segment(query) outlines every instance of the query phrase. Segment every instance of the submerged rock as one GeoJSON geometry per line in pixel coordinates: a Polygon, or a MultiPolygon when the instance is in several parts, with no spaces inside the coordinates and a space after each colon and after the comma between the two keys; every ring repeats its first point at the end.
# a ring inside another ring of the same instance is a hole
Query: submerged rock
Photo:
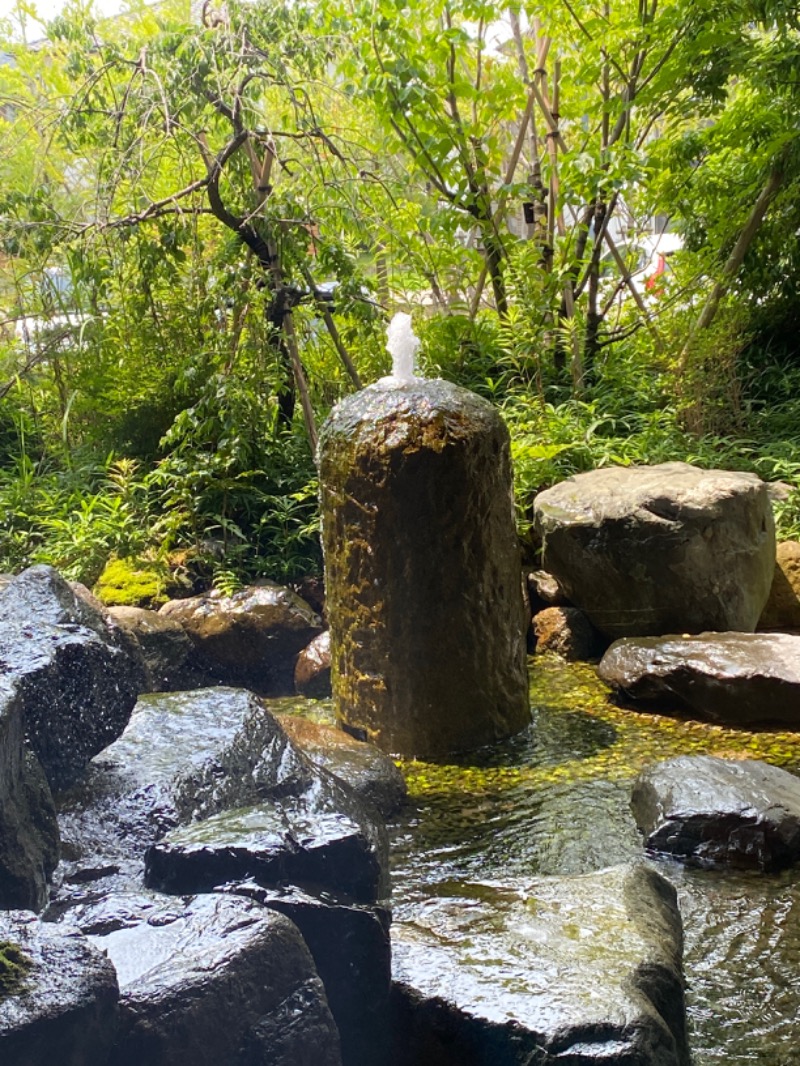
{"type": "Polygon", "coordinates": [[[800,541],[786,541],[778,544],[776,551],[776,566],[768,599],[758,623],[758,628],[762,630],[787,629],[800,629],[800,541]]]}
{"type": "Polygon", "coordinates": [[[81,597],[50,567],[37,566],[23,572],[0,592],[0,666],[7,686],[22,710],[26,739],[39,760],[53,790],[66,787],[81,775],[90,758],[117,738],[124,729],[139,693],[148,687],[145,665],[131,640],[81,597]]]}
{"type": "Polygon", "coordinates": [[[315,764],[339,779],[360,796],[371,802],[385,819],[393,816],[402,807],[407,795],[407,787],[402,772],[391,758],[370,744],[355,739],[340,729],[312,722],[301,717],[282,715],[279,720],[292,741],[315,764]]]}
{"type": "Polygon", "coordinates": [[[770,871],[784,868],[800,860],[800,779],[786,771],[757,760],[729,760],[708,756],[682,756],[651,765],[641,772],[633,788],[632,807],[647,849],[701,865],[721,865],[770,871]]]}
{"type": "Polygon", "coordinates": [[[577,1066],[632,1066],[689,1066],[682,972],[682,931],[673,888],[658,874],[644,866],[616,868],[575,878],[541,878],[511,885],[480,883],[454,885],[450,895],[440,891],[414,923],[395,923],[393,945],[397,1046],[394,1066],[434,1063],[438,1066],[527,1066],[534,1063],[557,1062],[577,1066]]]}
{"type": "Polygon", "coordinates": [[[251,687],[265,695],[293,694],[294,659],[322,629],[322,621],[306,602],[289,589],[273,583],[263,583],[242,589],[228,596],[216,591],[187,599],[173,600],[163,606],[159,614],[180,622],[195,645],[197,665],[223,682],[251,687]]]}
{"type": "Polygon", "coordinates": [[[474,394],[443,381],[412,380],[401,386],[377,383],[338,404],[320,431],[320,486],[328,616],[331,628],[333,693],[337,714],[348,730],[388,752],[410,756],[428,756],[472,749],[522,730],[530,721],[525,662],[526,620],[512,502],[508,431],[492,406],[474,394]]]}
{"type": "Polygon", "coordinates": [[[746,634],[731,632],[657,638],[628,638],[616,642],[608,649],[598,668],[599,676],[617,692],[629,699],[644,701],[671,709],[683,709],[706,718],[732,725],[781,723],[793,728],[800,727],[800,636],[775,633],[746,634]]]}
{"type": "Polygon", "coordinates": [[[9,976],[3,961],[13,959],[18,971],[17,979],[5,982],[0,979],[0,1062],[13,1066],[105,1066],[116,1033],[118,988],[113,964],[76,929],[44,923],[27,912],[11,911],[0,914],[0,978],[9,976]]]}
{"type": "Polygon", "coordinates": [[[330,630],[326,630],[313,639],[306,648],[301,651],[297,658],[294,671],[294,682],[297,693],[308,698],[325,698],[331,696],[331,669],[330,630]]]}
{"type": "Polygon", "coordinates": [[[534,502],[534,524],[544,543],[544,564],[556,577],[570,600],[584,611],[597,628],[611,638],[711,630],[753,631],[767,599],[773,575],[775,556],[774,524],[765,485],[756,475],[716,470],[705,471],[684,463],[667,463],[650,467],[606,468],[575,476],[538,495],[534,502]]]}
{"type": "MultiPolygon", "coordinates": [[[[310,954],[296,927],[284,916],[245,899],[212,894],[187,901],[165,901],[161,905],[136,898],[104,901],[104,911],[142,915],[114,928],[108,925],[91,940],[108,955],[120,977],[120,1025],[110,1061],[115,1066],[331,1066],[341,1066],[338,1034],[310,954]]],[[[83,920],[91,924],[92,914],[88,911],[83,920]]],[[[95,911],[95,924],[102,919],[95,911]]]]}
{"type": "MultiPolygon", "coordinates": [[[[386,892],[386,835],[376,816],[361,805],[352,793],[316,767],[290,742],[278,722],[254,695],[243,690],[217,688],[142,697],[123,736],[93,761],[85,786],[64,796],[60,816],[67,860],[62,864],[62,899],[83,898],[85,883],[105,881],[135,883],[141,880],[145,851],[180,826],[204,836],[217,863],[228,854],[236,876],[243,876],[240,860],[258,853],[276,877],[303,872],[323,887],[345,889],[345,885],[324,880],[339,871],[349,887],[368,884],[377,895],[386,892]],[[335,857],[347,855],[345,867],[335,857]]],[[[194,859],[204,850],[190,848],[194,859]]],[[[207,875],[197,878],[206,887],[207,875]]]]}

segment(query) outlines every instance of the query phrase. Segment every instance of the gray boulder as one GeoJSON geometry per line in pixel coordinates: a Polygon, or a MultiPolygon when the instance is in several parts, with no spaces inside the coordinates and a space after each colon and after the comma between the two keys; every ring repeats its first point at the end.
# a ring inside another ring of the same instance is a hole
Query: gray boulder
{"type": "Polygon", "coordinates": [[[674,889],[654,871],[643,866],[626,866],[572,878],[544,878],[504,885],[485,883],[458,886],[449,897],[441,888],[414,923],[396,922],[393,928],[395,1028],[402,1046],[397,1049],[396,1066],[433,1062],[440,1066],[528,1066],[533,1063],[557,1062],[577,1066],[646,1066],[689,1066],[682,970],[682,930],[674,889]]]}
{"type": "Polygon", "coordinates": [[[648,849],[689,863],[753,868],[765,871],[780,870],[800,860],[800,779],[786,771],[757,760],[729,760],[708,756],[681,756],[648,766],[638,777],[632,793],[633,812],[648,849]]]}
{"type": "MultiPolygon", "coordinates": [[[[108,956],[116,968],[120,986],[120,1025],[110,1061],[116,1066],[272,1066],[341,1066],[338,1034],[310,954],[295,926],[284,916],[242,898],[212,894],[185,901],[153,902],[123,899],[105,901],[106,919],[101,931],[89,939],[108,956]],[[108,919],[108,911],[115,907],[118,914],[129,913],[117,928],[108,919]]],[[[92,914],[84,914],[84,922],[91,925],[92,914]]]]}
{"type": "Polygon", "coordinates": [[[800,636],[787,634],[706,633],[694,636],[651,638],[627,638],[613,643],[599,664],[598,675],[619,694],[628,699],[644,701],[667,710],[686,710],[701,717],[733,725],[779,723],[794,728],[800,727],[800,636]]]}
{"type": "Polygon", "coordinates": [[[250,687],[265,695],[281,695],[294,693],[293,676],[295,658],[323,628],[321,618],[294,592],[273,582],[245,588],[227,597],[216,590],[203,595],[169,602],[160,609],[161,616],[180,622],[194,643],[196,665],[225,683],[250,687]]]}
{"type": "Polygon", "coordinates": [[[41,922],[28,912],[11,911],[0,914],[0,1061],[11,1066],[100,1066],[106,1063],[116,1033],[118,991],[117,978],[112,963],[76,929],[41,922]]]}
{"type": "Polygon", "coordinates": [[[26,739],[39,760],[53,789],[61,789],[78,779],[91,757],[115,740],[124,729],[139,693],[148,687],[145,666],[131,641],[81,597],[50,567],[36,566],[20,574],[0,592],[0,669],[23,712],[26,739]]]}
{"type": "Polygon", "coordinates": [[[716,470],[702,470],[685,463],[668,463],[650,467],[606,468],[577,475],[538,495],[534,502],[534,524],[544,544],[543,566],[554,574],[569,600],[586,612],[593,624],[610,638],[714,630],[753,631],[766,601],[772,580],[775,561],[774,523],[765,485],[756,475],[716,470]]]}

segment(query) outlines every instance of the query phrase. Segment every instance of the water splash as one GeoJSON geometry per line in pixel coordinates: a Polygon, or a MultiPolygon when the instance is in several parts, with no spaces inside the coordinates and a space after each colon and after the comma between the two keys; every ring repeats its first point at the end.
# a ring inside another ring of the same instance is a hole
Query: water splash
{"type": "Polygon", "coordinates": [[[394,315],[388,328],[387,335],[387,349],[392,357],[392,374],[388,377],[381,379],[382,383],[391,384],[401,384],[410,383],[419,379],[415,373],[415,357],[420,345],[420,341],[413,331],[411,316],[402,312],[394,315]]]}

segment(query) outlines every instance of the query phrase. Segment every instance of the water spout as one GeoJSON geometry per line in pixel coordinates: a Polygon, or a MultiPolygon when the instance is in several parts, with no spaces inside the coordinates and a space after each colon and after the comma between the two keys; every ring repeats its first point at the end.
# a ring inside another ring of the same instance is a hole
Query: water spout
{"type": "Polygon", "coordinates": [[[392,375],[381,379],[381,383],[390,384],[404,384],[419,380],[415,374],[415,357],[420,345],[420,341],[413,331],[411,316],[405,313],[396,313],[391,321],[387,333],[387,349],[392,357],[392,375]]]}

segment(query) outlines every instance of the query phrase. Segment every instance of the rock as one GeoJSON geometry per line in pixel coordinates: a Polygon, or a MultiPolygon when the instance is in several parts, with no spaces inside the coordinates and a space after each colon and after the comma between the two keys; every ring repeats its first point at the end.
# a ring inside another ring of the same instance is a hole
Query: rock
{"type": "Polygon", "coordinates": [[[602,652],[605,642],[583,612],[576,608],[555,606],[544,609],[535,615],[532,623],[535,636],[537,652],[551,651],[570,661],[589,660],[596,657],[602,652]]]}
{"type": "Polygon", "coordinates": [[[555,575],[569,599],[587,613],[594,626],[611,638],[713,630],[753,631],[767,599],[774,568],[774,527],[766,487],[755,475],[715,470],[705,471],[684,463],[668,463],[650,467],[605,468],[573,477],[536,496],[533,519],[544,542],[544,567],[555,575]]]}
{"type": "Polygon", "coordinates": [[[118,988],[113,964],[77,930],[41,922],[26,911],[0,912],[0,1061],[11,1066],[100,1066],[106,1063],[116,1033],[118,988]],[[20,976],[3,989],[3,970],[8,978],[8,967],[3,964],[10,956],[14,958],[20,976]],[[12,954],[8,949],[9,944],[17,950],[12,954]]]}
{"type": "Polygon", "coordinates": [[[0,908],[39,911],[45,905],[47,897],[47,881],[57,865],[59,856],[59,835],[52,795],[40,765],[34,755],[25,749],[23,740],[24,718],[22,703],[5,678],[0,678],[0,908]]]}
{"type": "Polygon", "coordinates": [[[689,1066],[682,971],[682,929],[673,888],[653,870],[643,866],[625,866],[573,878],[541,878],[509,885],[482,883],[454,885],[449,896],[440,890],[415,923],[394,923],[392,939],[396,1013],[394,1026],[401,1040],[394,1066],[433,1062],[438,1066],[522,1066],[553,1061],[574,1066],[606,1065],[689,1066]]]}
{"type": "MultiPolygon", "coordinates": [[[[94,760],[85,784],[62,797],[60,819],[66,857],[60,869],[63,884],[55,903],[63,909],[85,898],[87,882],[94,893],[141,881],[145,852],[170,831],[184,826],[204,835],[216,848],[211,851],[215,872],[227,854],[238,872],[211,878],[211,886],[243,875],[239,865],[257,852],[274,876],[305,876],[323,889],[386,894],[386,833],[376,816],[347,789],[315,766],[290,742],[278,722],[252,693],[222,687],[185,693],[150,695],[141,699],[123,736],[94,760]]],[[[163,878],[156,858],[152,876],[163,878]]],[[[174,854],[179,843],[172,842],[168,850],[174,854]]],[[[196,861],[204,849],[191,852],[196,861]]],[[[199,880],[206,886],[208,869],[199,880]]]]}
{"type": "Polygon", "coordinates": [[[144,608],[128,606],[114,606],[107,608],[107,613],[120,628],[131,634],[138,641],[152,680],[151,691],[165,691],[186,690],[207,685],[209,680],[191,661],[194,651],[194,645],[183,626],[175,619],[144,608]]]}
{"type": "Polygon", "coordinates": [[[554,606],[570,606],[569,601],[554,576],[543,570],[538,570],[526,574],[526,581],[531,603],[532,613],[536,614],[547,607],[554,606]]]}
{"type": "Polygon", "coordinates": [[[729,760],[708,756],[681,756],[647,766],[639,775],[633,789],[632,809],[648,850],[700,865],[719,865],[775,871],[796,863],[800,857],[800,779],[786,771],[757,760],[729,760]]]}
{"type": "Polygon", "coordinates": [[[146,671],[141,656],[137,656],[128,638],[70,589],[69,585],[50,567],[36,566],[20,574],[0,592],[0,667],[22,707],[26,737],[54,790],[66,787],[80,776],[91,757],[121,735],[139,693],[147,687],[146,671]]]}
{"type": "Polygon", "coordinates": [[[173,600],[163,606],[159,613],[180,623],[195,644],[198,665],[223,682],[251,687],[263,694],[278,695],[293,693],[293,671],[295,658],[322,629],[321,619],[305,602],[288,589],[273,583],[245,588],[227,597],[217,591],[187,599],[173,600]]]}
{"type": "Polygon", "coordinates": [[[294,672],[294,685],[297,693],[308,698],[326,698],[331,696],[331,670],[330,633],[327,629],[314,638],[305,649],[301,651],[296,660],[294,672]]]}
{"type": "Polygon", "coordinates": [[[308,604],[318,614],[324,619],[326,615],[325,604],[325,590],[323,577],[315,575],[308,575],[294,582],[290,586],[295,593],[308,604]]]}
{"type": "Polygon", "coordinates": [[[313,894],[294,888],[264,888],[253,881],[226,886],[226,891],[242,894],[284,914],[296,924],[311,952],[317,970],[325,988],[330,1008],[340,1034],[344,1066],[374,1066],[385,1063],[388,1049],[389,1001],[391,983],[390,912],[385,906],[365,905],[331,893],[313,894]]]}
{"type": "Polygon", "coordinates": [[[360,796],[373,804],[384,818],[389,818],[398,812],[407,798],[407,787],[402,773],[392,759],[370,744],[354,739],[342,730],[290,715],[282,715],[280,721],[289,738],[311,761],[342,781],[360,796]]]}
{"type": "MultiPolygon", "coordinates": [[[[284,916],[242,898],[216,895],[146,907],[140,919],[91,937],[92,942],[108,954],[120,978],[120,1028],[110,1061],[115,1066],[253,1066],[341,1066],[338,1034],[312,959],[296,927],[284,916]]],[[[130,912],[142,911],[134,898],[128,907],[130,912]]],[[[117,910],[125,908],[125,899],[116,902],[117,910]]]]}
{"type": "Polygon", "coordinates": [[[320,488],[327,603],[332,645],[332,684],[337,715],[351,733],[393,754],[422,757],[472,749],[523,730],[530,722],[525,650],[526,613],[522,595],[519,549],[513,520],[508,430],[489,402],[443,380],[416,380],[398,387],[378,382],[336,405],[320,432],[320,488]]]}
{"type": "Polygon", "coordinates": [[[776,551],[776,566],[768,599],[758,623],[758,630],[791,629],[800,629],[800,541],[786,541],[778,544],[776,551]]]}
{"type": "Polygon", "coordinates": [[[617,692],[627,699],[646,701],[666,710],[686,710],[699,716],[732,725],[779,723],[795,728],[800,727],[800,636],[785,634],[708,633],[693,636],[653,638],[627,638],[613,643],[599,664],[598,675],[617,692]]]}

